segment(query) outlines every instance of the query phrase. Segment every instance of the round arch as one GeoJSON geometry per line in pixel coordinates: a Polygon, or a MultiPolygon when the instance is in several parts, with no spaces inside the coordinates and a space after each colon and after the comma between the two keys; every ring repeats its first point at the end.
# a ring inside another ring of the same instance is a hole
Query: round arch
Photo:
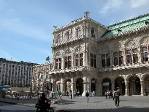
{"type": "Polygon", "coordinates": [[[96,92],[96,80],[97,79],[93,78],[91,80],[91,92],[94,92],[92,91],[96,92]]]}
{"type": "Polygon", "coordinates": [[[115,90],[118,86],[120,89],[120,91],[121,95],[125,95],[125,85],[124,78],[122,77],[117,77],[114,82],[115,88],[114,86],[115,90]]]}
{"type": "Polygon", "coordinates": [[[66,79],[64,82],[64,93],[67,97],[68,96],[71,89],[71,79],[66,79]]]}
{"type": "Polygon", "coordinates": [[[76,89],[77,95],[82,95],[83,91],[83,79],[82,78],[78,78],[76,81],[76,89]]]}
{"type": "Polygon", "coordinates": [[[144,85],[144,93],[145,95],[149,95],[149,74],[147,74],[143,77],[144,85]]]}
{"type": "Polygon", "coordinates": [[[129,86],[129,95],[140,95],[141,93],[141,87],[140,80],[138,76],[134,75],[134,76],[129,77],[128,82],[129,80],[128,86],[129,84],[128,88],[129,86]]]}
{"type": "Polygon", "coordinates": [[[110,90],[111,90],[111,79],[109,78],[104,78],[102,81],[102,95],[105,95],[105,91],[110,90]]]}

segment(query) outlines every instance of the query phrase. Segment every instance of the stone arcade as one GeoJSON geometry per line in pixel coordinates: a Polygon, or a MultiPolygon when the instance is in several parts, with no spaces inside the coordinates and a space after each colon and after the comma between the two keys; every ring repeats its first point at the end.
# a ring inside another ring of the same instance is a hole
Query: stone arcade
{"type": "Polygon", "coordinates": [[[121,93],[123,95],[149,95],[149,14],[142,15],[135,18],[123,21],[109,26],[105,26],[101,24],[89,17],[88,13],[85,13],[85,16],[73,21],[69,24],[60,28],[56,27],[53,33],[54,37],[52,51],[53,49],[53,59],[52,63],[49,68],[48,73],[45,74],[39,71],[39,72],[34,73],[34,82],[36,82],[36,85],[33,84],[34,88],[39,85],[39,79],[45,82],[46,78],[41,78],[41,76],[51,76],[48,80],[52,83],[51,90],[54,91],[61,91],[65,95],[70,91],[74,92],[84,96],[87,91],[91,92],[95,91],[96,96],[104,95],[105,90],[112,90],[117,87],[120,87],[121,93]]]}

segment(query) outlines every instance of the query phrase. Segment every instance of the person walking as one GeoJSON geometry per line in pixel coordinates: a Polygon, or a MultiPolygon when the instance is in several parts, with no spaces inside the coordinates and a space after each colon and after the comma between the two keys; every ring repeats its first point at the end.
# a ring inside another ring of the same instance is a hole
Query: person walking
{"type": "Polygon", "coordinates": [[[120,102],[119,95],[120,97],[120,90],[118,86],[117,89],[114,94],[114,98],[115,106],[118,107],[120,102]]]}
{"type": "Polygon", "coordinates": [[[71,100],[72,98],[72,90],[70,90],[70,94],[69,92],[70,95],[71,100]]]}
{"type": "Polygon", "coordinates": [[[87,104],[89,101],[89,92],[88,91],[86,92],[87,104]]]}

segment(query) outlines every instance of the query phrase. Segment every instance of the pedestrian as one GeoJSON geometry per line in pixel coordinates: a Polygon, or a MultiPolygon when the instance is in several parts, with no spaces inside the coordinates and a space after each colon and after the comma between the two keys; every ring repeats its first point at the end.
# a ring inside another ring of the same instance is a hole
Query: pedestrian
{"type": "Polygon", "coordinates": [[[92,94],[92,96],[95,96],[95,91],[93,91],[92,94]]]}
{"type": "Polygon", "coordinates": [[[115,106],[118,107],[120,102],[119,95],[120,97],[120,90],[118,86],[117,89],[114,94],[114,98],[115,106]]]}
{"type": "Polygon", "coordinates": [[[107,100],[108,93],[106,89],[105,94],[107,100]]]}
{"type": "Polygon", "coordinates": [[[112,94],[113,96],[112,95],[113,99],[114,101],[115,95],[114,97],[116,90],[117,89],[114,89],[112,94]]]}
{"type": "Polygon", "coordinates": [[[86,92],[87,104],[89,101],[89,92],[88,91],[86,92]]]}
{"type": "Polygon", "coordinates": [[[72,90],[70,90],[70,96],[72,100],[72,90]]]}

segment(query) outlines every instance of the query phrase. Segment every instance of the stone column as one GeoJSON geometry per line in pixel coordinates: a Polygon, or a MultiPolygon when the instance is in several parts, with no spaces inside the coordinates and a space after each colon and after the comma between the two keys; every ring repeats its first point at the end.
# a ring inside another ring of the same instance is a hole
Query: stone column
{"type": "Polygon", "coordinates": [[[96,96],[102,96],[102,80],[100,79],[98,79],[96,83],[96,94],[95,92],[96,96]]]}
{"type": "Polygon", "coordinates": [[[64,92],[64,80],[65,79],[61,78],[60,86],[60,90],[63,95],[64,92]]]}
{"type": "Polygon", "coordinates": [[[62,57],[61,68],[63,71],[64,67],[64,57],[62,57]]]}
{"type": "Polygon", "coordinates": [[[111,88],[112,92],[113,91],[115,87],[115,83],[114,79],[111,79],[111,85],[112,83],[111,88]]]}
{"type": "Polygon", "coordinates": [[[87,89],[87,77],[85,75],[83,78],[83,92],[82,96],[85,96],[87,89]]]}
{"type": "Polygon", "coordinates": [[[122,56],[123,54],[123,63],[125,67],[126,65],[126,53],[124,48],[123,52],[122,56]]]}
{"type": "Polygon", "coordinates": [[[86,84],[86,90],[89,92],[91,92],[91,80],[88,76],[86,84]]]}
{"type": "Polygon", "coordinates": [[[142,80],[140,81],[141,87],[141,96],[144,96],[144,81],[142,80]]]}
{"type": "Polygon", "coordinates": [[[71,58],[71,68],[74,68],[74,53],[72,53],[71,58]]]}
{"type": "Polygon", "coordinates": [[[138,49],[138,54],[137,52],[138,58],[138,63],[142,63],[141,60],[141,50],[139,46],[138,49]]]}
{"type": "Polygon", "coordinates": [[[52,87],[52,91],[55,92],[56,90],[56,82],[54,78],[51,78],[52,87]]]}
{"type": "Polygon", "coordinates": [[[71,88],[72,94],[72,98],[74,98],[74,78],[72,76],[71,81],[71,88]]]}
{"type": "Polygon", "coordinates": [[[128,85],[129,87],[128,82],[125,78],[125,96],[128,96],[129,94],[129,90],[128,85]]]}
{"type": "Polygon", "coordinates": [[[87,55],[86,57],[87,53],[84,53],[87,51],[84,51],[83,54],[83,66],[87,66],[86,59],[87,55]]]}

